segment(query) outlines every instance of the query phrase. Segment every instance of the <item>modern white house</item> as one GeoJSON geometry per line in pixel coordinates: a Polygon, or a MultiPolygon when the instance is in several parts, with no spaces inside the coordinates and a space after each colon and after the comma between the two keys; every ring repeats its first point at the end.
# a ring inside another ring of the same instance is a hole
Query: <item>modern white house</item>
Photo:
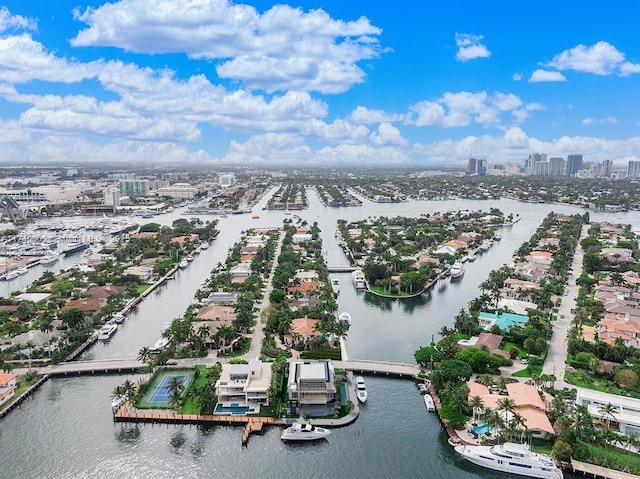
{"type": "Polygon", "coordinates": [[[0,374],[0,406],[12,398],[17,387],[16,384],[17,375],[12,373],[6,374],[0,374]]]}
{"type": "Polygon", "coordinates": [[[608,421],[611,429],[627,435],[634,435],[640,437],[640,399],[606,393],[584,388],[577,387],[577,391],[576,404],[582,406],[586,407],[590,415],[606,423],[608,421]],[[609,416],[601,411],[601,407],[610,404],[618,408],[616,412],[609,416]]]}
{"type": "Polygon", "coordinates": [[[330,361],[292,361],[289,365],[289,371],[287,401],[289,410],[293,414],[302,414],[306,413],[312,416],[325,416],[332,413],[338,396],[334,381],[334,368],[330,361]]]}
{"type": "Polygon", "coordinates": [[[221,375],[215,386],[219,404],[227,405],[234,404],[242,407],[247,406],[258,410],[260,404],[268,403],[267,391],[272,381],[272,373],[271,364],[267,363],[263,363],[258,359],[253,359],[247,364],[224,364],[221,375]]]}

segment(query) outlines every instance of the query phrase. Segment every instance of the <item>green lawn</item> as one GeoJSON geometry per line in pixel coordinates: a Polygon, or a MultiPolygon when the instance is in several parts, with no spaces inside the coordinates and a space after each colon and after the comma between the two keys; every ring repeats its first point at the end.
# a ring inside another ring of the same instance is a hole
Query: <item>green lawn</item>
{"type": "Polygon", "coordinates": [[[3,410],[18,399],[26,390],[38,382],[42,377],[42,375],[35,375],[31,380],[27,380],[26,378],[22,376],[17,378],[16,385],[17,387],[12,398],[1,406],[0,405],[0,410],[3,410]]]}
{"type": "Polygon", "coordinates": [[[381,296],[391,298],[402,298],[414,296],[414,294],[410,294],[405,292],[400,292],[397,294],[392,294],[387,291],[387,290],[373,286],[370,286],[370,290],[374,293],[381,296]]]}
{"type": "MultiPolygon", "coordinates": [[[[199,414],[200,410],[199,406],[198,406],[196,397],[190,394],[186,399],[184,404],[179,412],[183,414],[199,414]]],[[[196,390],[203,387],[207,384],[207,379],[206,374],[207,370],[206,366],[197,366],[199,374],[193,385],[193,389],[196,390]]]]}
{"type": "Polygon", "coordinates": [[[513,372],[513,376],[518,377],[530,377],[534,375],[540,376],[542,372],[543,366],[542,364],[538,365],[531,365],[529,364],[521,370],[514,373],[513,372]]]}
{"type": "Polygon", "coordinates": [[[577,386],[608,393],[631,397],[640,399],[640,393],[636,391],[625,390],[620,388],[614,383],[610,381],[595,377],[583,370],[579,372],[564,372],[564,379],[568,382],[577,386]]]}
{"type": "Polygon", "coordinates": [[[151,285],[145,284],[141,284],[143,285],[139,285],[136,287],[136,291],[138,296],[144,293],[150,286],[151,285]]]}

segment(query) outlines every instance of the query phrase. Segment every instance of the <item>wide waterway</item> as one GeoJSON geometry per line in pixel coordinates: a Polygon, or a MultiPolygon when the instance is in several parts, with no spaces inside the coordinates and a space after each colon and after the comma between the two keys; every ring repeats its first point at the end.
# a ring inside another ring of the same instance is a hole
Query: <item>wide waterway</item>
{"type": "MultiPolygon", "coordinates": [[[[496,477],[495,473],[484,471],[459,459],[448,445],[435,415],[427,413],[417,389],[411,381],[367,376],[369,399],[354,425],[335,430],[327,441],[311,444],[282,444],[277,427],[267,430],[263,436],[252,436],[247,447],[241,446],[241,429],[221,426],[212,427],[114,424],[111,419],[110,394],[116,385],[139,376],[97,376],[49,380],[35,395],[0,422],[0,477],[5,478],[271,478],[292,477],[313,478],[346,477],[395,478],[416,477],[463,478],[496,477]]],[[[412,362],[415,349],[430,342],[444,324],[450,326],[457,311],[478,294],[477,287],[490,270],[508,261],[516,248],[529,237],[549,210],[567,213],[584,212],[575,208],[545,204],[525,204],[508,200],[484,201],[410,202],[397,205],[365,202],[363,207],[338,209],[321,207],[314,193],[309,193],[310,209],[295,213],[310,224],[317,220],[322,231],[326,256],[330,265],[348,264],[332,233],[339,218],[354,220],[377,216],[408,216],[459,209],[479,210],[494,207],[520,215],[522,221],[502,231],[502,240],[472,263],[467,263],[465,276],[458,282],[442,281],[422,298],[400,301],[382,299],[354,290],[349,273],[333,275],[341,280],[340,310],[350,312],[353,320],[346,342],[350,358],[412,362]]],[[[279,226],[284,218],[294,218],[281,212],[261,210],[266,198],[254,210],[255,220],[249,214],[219,219],[220,236],[183,271],[140,303],[108,344],[100,343],[83,355],[86,359],[134,358],[141,347],[151,345],[158,339],[162,325],[181,314],[192,299],[195,290],[247,227],[279,226]]],[[[592,218],[640,225],[640,212],[602,216],[591,213],[592,218]]],[[[179,211],[153,219],[167,225],[180,216],[179,211]]]]}

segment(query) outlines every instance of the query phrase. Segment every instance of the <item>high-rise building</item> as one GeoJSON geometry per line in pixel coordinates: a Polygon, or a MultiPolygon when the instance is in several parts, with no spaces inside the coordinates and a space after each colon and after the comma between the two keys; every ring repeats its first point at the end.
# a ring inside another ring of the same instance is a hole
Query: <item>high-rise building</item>
{"type": "Polygon", "coordinates": [[[613,160],[609,159],[603,161],[603,168],[602,170],[603,176],[607,177],[611,177],[613,172],[613,160]]]}
{"type": "Polygon", "coordinates": [[[549,176],[554,177],[559,177],[564,175],[565,168],[566,166],[564,158],[560,157],[553,157],[549,159],[549,176]]]}
{"type": "Polygon", "coordinates": [[[571,154],[573,155],[568,155],[567,160],[566,172],[566,176],[570,177],[575,175],[578,171],[583,169],[583,156],[580,154],[571,154]]]}
{"type": "Polygon", "coordinates": [[[538,176],[549,176],[549,162],[547,161],[538,161],[533,164],[532,173],[533,175],[538,176]]]}
{"type": "Polygon", "coordinates": [[[629,161],[628,164],[628,168],[627,177],[630,178],[640,178],[640,161],[629,161]]]}
{"type": "Polygon", "coordinates": [[[114,206],[114,209],[120,206],[120,190],[114,187],[112,188],[107,188],[104,192],[104,205],[110,206],[114,206]]]}
{"type": "Polygon", "coordinates": [[[227,173],[229,174],[223,174],[219,175],[219,185],[222,187],[228,187],[232,186],[236,184],[236,179],[235,174],[231,173],[227,173]]]}
{"type": "Polygon", "coordinates": [[[122,179],[121,179],[119,183],[120,187],[120,194],[123,196],[135,197],[146,196],[149,194],[149,180],[122,179]]]}
{"type": "Polygon", "coordinates": [[[474,174],[476,173],[477,163],[477,159],[475,158],[470,158],[468,161],[467,170],[467,174],[474,174]]]}
{"type": "Polygon", "coordinates": [[[487,160],[483,159],[478,159],[477,162],[477,167],[476,171],[478,175],[484,176],[486,174],[487,168],[487,160]]]}

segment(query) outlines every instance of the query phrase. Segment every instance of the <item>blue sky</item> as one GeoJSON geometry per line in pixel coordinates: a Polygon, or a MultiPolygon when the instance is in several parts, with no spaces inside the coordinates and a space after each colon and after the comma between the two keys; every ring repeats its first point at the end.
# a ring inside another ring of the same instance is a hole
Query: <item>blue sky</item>
{"type": "Polygon", "coordinates": [[[520,162],[535,151],[558,157],[581,152],[586,161],[612,160],[621,165],[640,158],[640,3],[625,1],[540,1],[522,6],[515,2],[416,2],[304,1],[277,4],[265,1],[234,3],[222,0],[179,0],[47,1],[0,0],[0,162],[19,161],[158,163],[292,164],[301,165],[460,165],[473,155],[497,163],[520,162]]]}

